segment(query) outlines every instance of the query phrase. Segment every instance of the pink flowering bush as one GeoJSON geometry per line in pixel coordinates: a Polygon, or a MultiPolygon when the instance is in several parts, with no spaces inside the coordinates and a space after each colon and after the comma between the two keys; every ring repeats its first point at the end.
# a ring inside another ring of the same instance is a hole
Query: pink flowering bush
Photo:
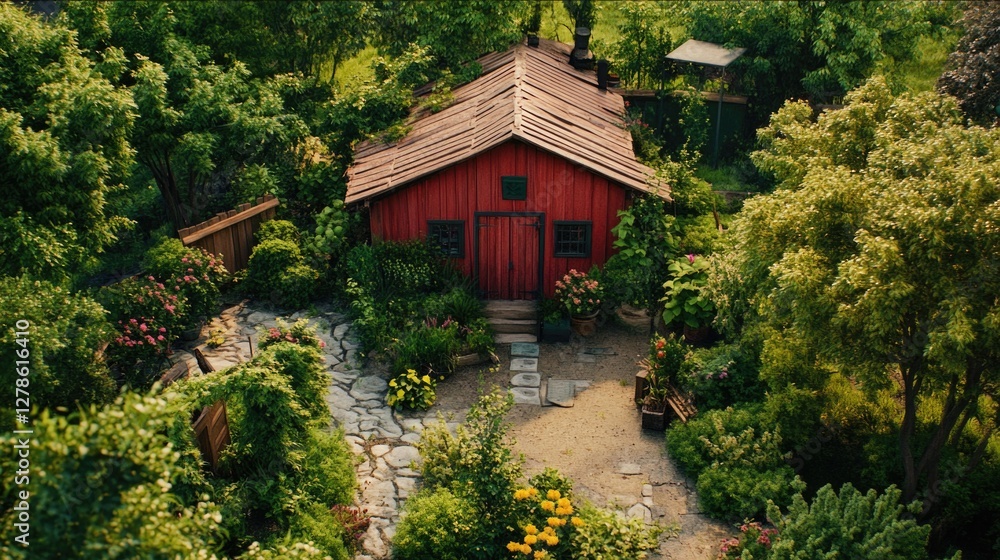
{"type": "Polygon", "coordinates": [[[720,554],[716,557],[720,560],[727,559],[738,559],[744,557],[744,552],[748,558],[765,558],[773,543],[777,539],[778,530],[774,528],[765,528],[758,522],[745,521],[740,527],[741,535],[737,538],[724,539],[720,546],[720,554]]]}
{"type": "Polygon", "coordinates": [[[598,281],[586,273],[571,269],[562,279],[556,282],[555,297],[564,305],[571,315],[588,315],[600,309],[601,301],[604,296],[603,288],[598,281]]]}
{"type": "Polygon", "coordinates": [[[321,350],[326,344],[317,336],[315,328],[311,326],[307,320],[301,319],[290,326],[280,319],[277,319],[276,326],[265,329],[261,329],[258,335],[258,346],[262,350],[281,342],[287,342],[321,350]]]}
{"type": "Polygon", "coordinates": [[[187,301],[187,314],[184,318],[185,327],[195,327],[202,318],[208,318],[216,315],[220,293],[219,286],[226,282],[229,275],[223,263],[221,255],[217,256],[197,247],[184,247],[178,239],[169,238],[160,242],[147,253],[144,264],[148,273],[162,283],[177,296],[182,297],[187,301]]]}

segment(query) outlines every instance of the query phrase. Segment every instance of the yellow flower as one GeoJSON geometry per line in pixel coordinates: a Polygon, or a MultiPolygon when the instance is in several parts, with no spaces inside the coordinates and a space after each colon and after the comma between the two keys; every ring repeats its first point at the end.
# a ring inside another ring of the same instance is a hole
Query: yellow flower
{"type": "Polygon", "coordinates": [[[526,555],[531,554],[532,550],[530,546],[526,544],[522,544],[524,545],[521,545],[521,552],[526,555]]]}
{"type": "Polygon", "coordinates": [[[427,384],[430,384],[432,381],[430,377],[430,376],[425,374],[422,378],[423,382],[427,384]]]}
{"type": "Polygon", "coordinates": [[[561,495],[559,491],[554,489],[548,491],[546,497],[550,500],[556,500],[560,499],[561,495]]]}
{"type": "Polygon", "coordinates": [[[571,503],[569,499],[564,497],[559,499],[558,498],[557,505],[559,507],[564,507],[562,508],[570,507],[571,503]]]}
{"type": "Polygon", "coordinates": [[[548,557],[545,551],[536,551],[534,554],[534,560],[544,560],[548,557]]]}
{"type": "Polygon", "coordinates": [[[389,382],[389,386],[392,387],[396,387],[397,385],[396,381],[397,380],[393,379],[389,382]]]}
{"type": "Polygon", "coordinates": [[[545,500],[541,502],[541,508],[546,511],[554,511],[555,506],[553,502],[548,500],[545,500]]]}
{"type": "Polygon", "coordinates": [[[567,516],[573,514],[573,509],[570,505],[569,507],[558,507],[555,509],[555,513],[560,516],[567,516]]]}
{"type": "Polygon", "coordinates": [[[553,527],[547,525],[544,529],[543,534],[548,535],[554,535],[554,531],[553,527]]]}
{"type": "Polygon", "coordinates": [[[537,497],[538,493],[537,489],[532,487],[528,489],[529,497],[533,498],[537,497]]]}
{"type": "Polygon", "coordinates": [[[397,397],[399,398],[403,398],[405,394],[405,392],[403,389],[399,389],[397,392],[397,397]]]}
{"type": "Polygon", "coordinates": [[[512,541],[508,543],[507,548],[510,552],[516,552],[520,550],[521,544],[516,542],[512,541]]]}
{"type": "Polygon", "coordinates": [[[558,527],[565,525],[566,521],[557,517],[550,517],[547,521],[548,525],[553,528],[558,527]]]}
{"type": "Polygon", "coordinates": [[[580,527],[584,525],[585,523],[581,518],[577,517],[573,517],[571,520],[572,525],[576,527],[580,527]]]}
{"type": "Polygon", "coordinates": [[[529,496],[528,490],[520,489],[515,491],[514,496],[515,500],[521,501],[522,500],[527,499],[529,496]]]}
{"type": "Polygon", "coordinates": [[[547,540],[548,547],[549,546],[554,546],[558,544],[559,543],[559,539],[558,537],[554,535],[550,535],[547,540]]]}
{"type": "Polygon", "coordinates": [[[524,539],[524,543],[528,545],[532,545],[536,543],[538,538],[534,535],[525,535],[524,539]]]}
{"type": "Polygon", "coordinates": [[[529,535],[535,535],[538,533],[538,529],[532,524],[528,525],[524,527],[525,532],[529,535]]]}

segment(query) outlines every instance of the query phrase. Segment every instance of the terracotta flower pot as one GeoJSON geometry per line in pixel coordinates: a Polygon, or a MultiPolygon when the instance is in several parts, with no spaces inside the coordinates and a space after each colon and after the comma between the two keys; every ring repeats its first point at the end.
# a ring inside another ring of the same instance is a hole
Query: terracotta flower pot
{"type": "Polygon", "coordinates": [[[586,337],[594,335],[597,329],[597,323],[596,321],[598,314],[597,310],[588,315],[572,315],[570,321],[573,332],[581,336],[586,337]]]}

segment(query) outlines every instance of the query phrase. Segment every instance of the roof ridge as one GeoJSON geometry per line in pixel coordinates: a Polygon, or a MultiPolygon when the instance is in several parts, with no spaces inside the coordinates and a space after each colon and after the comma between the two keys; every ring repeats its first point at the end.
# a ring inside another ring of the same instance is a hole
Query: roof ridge
{"type": "Polygon", "coordinates": [[[521,113],[522,107],[522,90],[523,78],[525,71],[525,60],[524,47],[520,44],[515,46],[514,61],[514,92],[512,97],[513,107],[513,115],[512,132],[516,134],[521,131],[522,123],[522,117],[521,113]]]}

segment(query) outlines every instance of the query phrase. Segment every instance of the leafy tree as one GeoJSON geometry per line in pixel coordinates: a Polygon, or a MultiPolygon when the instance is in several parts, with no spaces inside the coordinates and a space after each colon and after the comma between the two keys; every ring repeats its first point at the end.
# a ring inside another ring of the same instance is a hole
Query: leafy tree
{"type": "Polygon", "coordinates": [[[365,47],[372,14],[371,2],[344,0],[334,2],[310,0],[244,2],[231,0],[213,0],[197,2],[174,2],[173,7],[178,22],[177,32],[188,39],[210,46],[216,64],[224,65],[237,61],[245,63],[255,76],[267,76],[295,72],[330,80],[341,63],[365,47]]]}
{"type": "MultiPolygon", "coordinates": [[[[933,489],[939,480],[942,455],[972,418],[983,423],[982,437],[973,446],[986,447],[995,425],[977,403],[980,397],[995,399],[1000,347],[1000,205],[1000,131],[964,126],[955,100],[932,93],[894,97],[883,79],[874,79],[848,95],[846,109],[821,114],[815,122],[806,103],[787,103],[759,135],[764,149],[752,155],[757,166],[777,178],[777,192],[748,201],[732,227],[732,244],[716,264],[713,281],[720,326],[762,351],[762,375],[771,385],[821,389],[833,370],[849,375],[869,390],[898,386],[904,403],[898,435],[903,472],[903,500],[912,501],[922,484],[933,489]]],[[[973,467],[981,453],[968,456],[968,467],[973,467]]]]}
{"type": "Polygon", "coordinates": [[[672,49],[672,39],[667,27],[668,20],[662,8],[658,5],[643,2],[639,3],[622,3],[614,4],[621,17],[618,27],[619,39],[611,45],[609,56],[624,85],[634,88],[662,88],[667,68],[667,61],[663,56],[672,49]]]}
{"type": "Polygon", "coordinates": [[[850,484],[845,484],[837,494],[829,484],[817,492],[811,504],[806,503],[801,494],[795,495],[786,515],[782,514],[776,505],[771,504],[768,509],[768,516],[778,529],[778,535],[772,547],[765,557],[774,560],[808,559],[833,557],[893,560],[919,560],[928,558],[926,547],[930,526],[916,524],[911,514],[920,511],[919,503],[908,506],[900,505],[901,491],[893,486],[880,495],[873,489],[864,495],[850,484]]]}
{"type": "Polygon", "coordinates": [[[294,169],[294,146],[309,133],[302,118],[285,107],[284,93],[302,87],[299,79],[286,75],[255,81],[246,66],[238,60],[224,66],[214,63],[210,50],[183,37],[173,5],[158,1],[70,4],[66,18],[81,30],[81,41],[93,44],[112,44],[128,55],[129,81],[139,115],[132,138],[138,161],[149,169],[166,203],[168,216],[176,228],[186,227],[232,204],[227,196],[230,183],[245,174],[255,163],[268,169],[294,169]]]}
{"type": "Polygon", "coordinates": [[[591,30],[596,22],[597,7],[594,0],[563,0],[563,4],[571,18],[575,28],[583,27],[591,30]]]}
{"type": "Polygon", "coordinates": [[[95,63],[82,56],[72,32],[62,25],[50,25],[6,2],[0,5],[0,181],[5,187],[5,195],[0,202],[0,274],[15,275],[26,273],[53,280],[61,279],[91,263],[128,222],[123,218],[111,215],[105,204],[106,197],[119,186],[132,163],[132,151],[127,140],[136,114],[130,93],[113,81],[123,71],[121,51],[110,49],[95,53],[95,63]]]}
{"type": "Polygon", "coordinates": [[[408,49],[411,43],[427,48],[440,67],[454,69],[491,51],[504,50],[521,38],[522,21],[530,19],[530,1],[524,0],[498,2],[491,0],[469,0],[461,2],[452,2],[445,0],[377,0],[375,4],[375,19],[373,43],[382,52],[391,56],[399,56],[408,49]]]}
{"type": "Polygon", "coordinates": [[[748,52],[732,65],[732,75],[737,77],[737,89],[755,94],[751,107],[755,127],[780,106],[783,100],[807,95],[827,100],[859,85],[879,67],[908,60],[914,55],[917,38],[930,29],[928,16],[921,3],[879,0],[870,2],[733,2],[689,2],[684,10],[691,36],[700,40],[747,48],[748,52]]]}
{"type": "Polygon", "coordinates": [[[1000,114],[996,111],[1000,104],[1000,4],[992,2],[969,2],[962,19],[965,32],[948,61],[949,70],[942,74],[938,82],[939,91],[955,96],[968,116],[982,123],[996,123],[1000,114]]]}

